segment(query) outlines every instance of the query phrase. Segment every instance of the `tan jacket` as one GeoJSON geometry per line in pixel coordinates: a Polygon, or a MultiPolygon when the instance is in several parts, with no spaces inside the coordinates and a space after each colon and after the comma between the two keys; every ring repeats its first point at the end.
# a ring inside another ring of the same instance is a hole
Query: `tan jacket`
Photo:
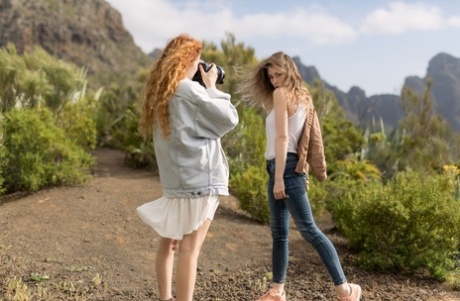
{"type": "Polygon", "coordinates": [[[313,104],[308,108],[307,116],[302,134],[297,147],[297,152],[299,160],[295,170],[298,173],[304,173],[308,175],[309,167],[310,166],[313,174],[320,182],[325,180],[327,177],[326,163],[325,158],[321,130],[317,114],[313,104]]]}

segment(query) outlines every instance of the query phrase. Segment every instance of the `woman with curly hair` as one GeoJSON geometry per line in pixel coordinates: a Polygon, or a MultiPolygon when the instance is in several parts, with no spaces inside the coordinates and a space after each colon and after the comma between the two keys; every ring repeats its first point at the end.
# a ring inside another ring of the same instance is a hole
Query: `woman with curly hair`
{"type": "Polygon", "coordinates": [[[177,301],[191,301],[195,286],[198,256],[219,203],[219,195],[228,195],[228,183],[229,173],[228,164],[221,146],[220,138],[234,128],[239,122],[237,111],[230,101],[230,95],[219,91],[215,86],[218,74],[216,66],[205,72],[199,61],[203,44],[185,33],[172,39],[167,45],[151,71],[146,88],[139,128],[142,135],[146,138],[153,134],[154,147],[163,193],[162,197],[137,208],[138,215],[161,236],[156,257],[156,272],[161,300],[175,300],[172,293],[172,282],[175,250],[179,250],[175,278],[177,301]],[[204,86],[192,79],[199,68],[204,86]]]}
{"type": "Polygon", "coordinates": [[[257,66],[238,87],[238,92],[242,95],[242,99],[266,110],[267,114],[265,123],[267,143],[265,155],[267,171],[269,175],[268,188],[270,215],[270,223],[272,238],[272,259],[273,279],[271,289],[257,301],[286,301],[284,287],[288,265],[289,251],[288,239],[291,214],[299,232],[305,240],[315,248],[327,269],[334,283],[338,299],[344,301],[359,301],[361,294],[361,289],[359,285],[347,283],[337,252],[328,237],[324,235],[315,223],[312,213],[307,193],[306,186],[308,171],[307,166],[311,167],[313,174],[320,182],[327,178],[324,150],[318,117],[314,108],[312,98],[300,75],[292,58],[282,52],[277,52],[261,62],[257,66]]]}

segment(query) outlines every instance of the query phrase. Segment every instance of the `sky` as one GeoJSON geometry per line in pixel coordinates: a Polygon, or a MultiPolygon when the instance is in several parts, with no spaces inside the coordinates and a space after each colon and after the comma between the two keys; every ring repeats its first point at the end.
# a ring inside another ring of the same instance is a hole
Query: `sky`
{"type": "Polygon", "coordinates": [[[157,48],[162,49],[170,39],[181,33],[187,33],[200,40],[219,44],[226,39],[226,33],[234,34],[237,43],[254,48],[257,59],[263,59],[278,51],[283,51],[293,57],[298,55],[303,65],[315,67],[323,80],[345,92],[349,91],[352,86],[358,86],[365,91],[367,96],[379,94],[399,94],[407,76],[415,76],[424,77],[430,60],[442,51],[460,59],[460,0],[433,0],[429,1],[333,0],[168,0],[105,0],[121,13],[124,26],[132,35],[135,43],[147,54],[157,48]]]}

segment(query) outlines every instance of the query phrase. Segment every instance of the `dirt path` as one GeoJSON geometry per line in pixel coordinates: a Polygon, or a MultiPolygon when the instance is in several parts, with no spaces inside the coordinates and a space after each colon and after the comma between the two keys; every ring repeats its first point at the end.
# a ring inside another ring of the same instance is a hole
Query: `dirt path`
{"type": "MultiPolygon", "coordinates": [[[[154,232],[139,220],[135,211],[137,206],[161,196],[161,188],[157,177],[150,172],[123,167],[123,155],[117,151],[99,148],[94,153],[98,161],[92,181],[86,187],[64,187],[41,191],[28,196],[3,198],[0,207],[0,225],[2,232],[0,239],[2,265],[0,272],[1,292],[8,301],[8,285],[15,276],[21,278],[30,289],[31,300],[156,300],[156,290],[154,270],[155,247],[158,238],[154,232]],[[50,277],[40,282],[31,281],[30,274],[50,277]]],[[[269,270],[271,241],[268,226],[253,222],[237,209],[237,203],[232,197],[223,198],[200,256],[196,300],[253,300],[266,289],[267,282],[264,277],[269,270]]],[[[337,247],[349,280],[361,283],[364,289],[363,300],[460,300],[460,293],[444,291],[441,284],[420,278],[370,273],[361,270],[352,263],[353,255],[348,252],[345,241],[328,230],[331,225],[327,222],[319,223],[337,247]]],[[[326,272],[314,250],[301,240],[297,232],[293,230],[291,236],[292,261],[290,267],[287,287],[289,300],[334,300],[326,272]]]]}

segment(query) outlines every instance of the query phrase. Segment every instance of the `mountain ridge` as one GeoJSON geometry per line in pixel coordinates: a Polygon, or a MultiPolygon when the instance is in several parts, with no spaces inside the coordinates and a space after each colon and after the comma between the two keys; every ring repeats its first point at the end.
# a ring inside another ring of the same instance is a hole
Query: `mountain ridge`
{"type": "MultiPolygon", "coordinates": [[[[364,127],[373,120],[379,120],[381,117],[388,131],[397,126],[398,120],[404,116],[403,112],[400,106],[400,96],[390,93],[367,96],[364,90],[357,86],[352,86],[348,92],[344,92],[322,79],[315,67],[303,65],[299,57],[293,57],[303,79],[309,84],[312,85],[316,79],[322,81],[326,88],[334,92],[340,104],[344,110],[348,118],[360,126],[364,127]]],[[[432,80],[433,84],[431,90],[431,95],[436,112],[442,116],[452,127],[453,131],[460,131],[460,59],[452,55],[445,52],[440,52],[430,60],[424,77],[411,76],[407,76],[404,81],[403,88],[410,88],[420,96],[423,95],[426,85],[426,80],[432,80]]]]}

